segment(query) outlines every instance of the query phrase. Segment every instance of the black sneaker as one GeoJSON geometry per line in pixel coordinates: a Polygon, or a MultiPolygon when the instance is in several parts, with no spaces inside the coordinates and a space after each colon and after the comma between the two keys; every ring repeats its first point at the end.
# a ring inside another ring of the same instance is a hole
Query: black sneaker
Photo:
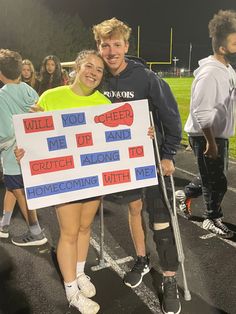
{"type": "Polygon", "coordinates": [[[123,281],[124,281],[125,285],[130,286],[128,287],[134,288],[138,286],[142,281],[143,276],[149,272],[150,271],[149,262],[149,257],[147,256],[137,256],[137,258],[133,267],[131,271],[125,274],[123,281]]]}
{"type": "Polygon", "coordinates": [[[178,290],[177,286],[176,277],[174,276],[163,276],[162,290],[163,294],[162,309],[164,314],[179,314],[181,310],[181,304],[179,298],[178,290]]]}
{"type": "Polygon", "coordinates": [[[27,231],[26,233],[20,236],[13,237],[12,239],[12,243],[18,246],[37,246],[42,245],[46,243],[47,243],[47,239],[42,231],[39,235],[36,235],[32,234],[30,231],[27,231]]]}
{"type": "Polygon", "coordinates": [[[217,235],[223,238],[231,238],[234,236],[234,232],[232,231],[223,223],[221,218],[217,218],[215,219],[205,219],[203,222],[203,229],[208,230],[217,235]]]}

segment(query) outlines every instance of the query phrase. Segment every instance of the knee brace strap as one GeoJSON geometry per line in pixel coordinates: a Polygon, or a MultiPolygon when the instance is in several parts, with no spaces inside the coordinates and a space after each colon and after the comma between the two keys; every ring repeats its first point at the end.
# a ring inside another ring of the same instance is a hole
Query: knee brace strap
{"type": "Polygon", "coordinates": [[[177,271],[179,262],[178,263],[178,258],[176,246],[174,238],[173,232],[170,226],[169,227],[161,230],[154,230],[154,240],[156,244],[158,254],[160,259],[160,263],[163,271],[177,271]]]}
{"type": "Polygon", "coordinates": [[[170,225],[170,223],[168,222],[164,223],[154,223],[153,225],[153,229],[156,230],[162,230],[168,228],[170,225]]]}

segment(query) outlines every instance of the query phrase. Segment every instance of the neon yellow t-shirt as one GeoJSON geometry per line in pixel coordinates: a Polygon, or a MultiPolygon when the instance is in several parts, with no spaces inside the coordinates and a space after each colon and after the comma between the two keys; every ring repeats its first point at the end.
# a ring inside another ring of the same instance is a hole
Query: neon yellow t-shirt
{"type": "Polygon", "coordinates": [[[76,94],[71,90],[69,86],[61,86],[48,90],[41,95],[37,104],[41,107],[46,111],[62,110],[81,107],[108,104],[112,102],[99,91],[95,91],[92,95],[86,96],[80,96],[76,94]]]}

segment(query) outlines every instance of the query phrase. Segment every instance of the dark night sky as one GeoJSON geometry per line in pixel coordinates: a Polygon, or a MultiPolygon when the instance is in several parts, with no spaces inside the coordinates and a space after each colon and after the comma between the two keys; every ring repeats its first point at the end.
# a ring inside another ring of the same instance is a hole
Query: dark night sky
{"type": "Polygon", "coordinates": [[[170,28],[173,27],[173,55],[180,59],[176,65],[188,67],[189,45],[192,42],[192,61],[191,68],[197,67],[197,60],[210,54],[211,52],[211,45],[208,33],[208,23],[214,13],[217,13],[219,9],[232,9],[236,10],[236,0],[139,0],[47,0],[46,3],[54,10],[62,10],[69,14],[78,13],[86,26],[89,27],[103,20],[114,16],[128,23],[133,30],[133,34],[137,39],[137,28],[139,24],[141,31],[140,55],[148,61],[165,61],[169,59],[169,40],[170,28]]]}

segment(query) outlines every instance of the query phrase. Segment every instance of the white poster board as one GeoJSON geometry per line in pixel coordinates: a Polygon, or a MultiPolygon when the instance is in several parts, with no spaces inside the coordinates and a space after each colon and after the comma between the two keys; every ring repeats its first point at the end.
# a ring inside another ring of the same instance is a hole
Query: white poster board
{"type": "Polygon", "coordinates": [[[17,143],[18,147],[24,149],[26,153],[21,161],[21,165],[27,202],[30,209],[35,209],[72,201],[128,190],[134,189],[157,184],[157,175],[152,141],[147,134],[150,123],[147,99],[129,102],[89,107],[84,107],[60,111],[22,114],[13,117],[17,143]]]}

